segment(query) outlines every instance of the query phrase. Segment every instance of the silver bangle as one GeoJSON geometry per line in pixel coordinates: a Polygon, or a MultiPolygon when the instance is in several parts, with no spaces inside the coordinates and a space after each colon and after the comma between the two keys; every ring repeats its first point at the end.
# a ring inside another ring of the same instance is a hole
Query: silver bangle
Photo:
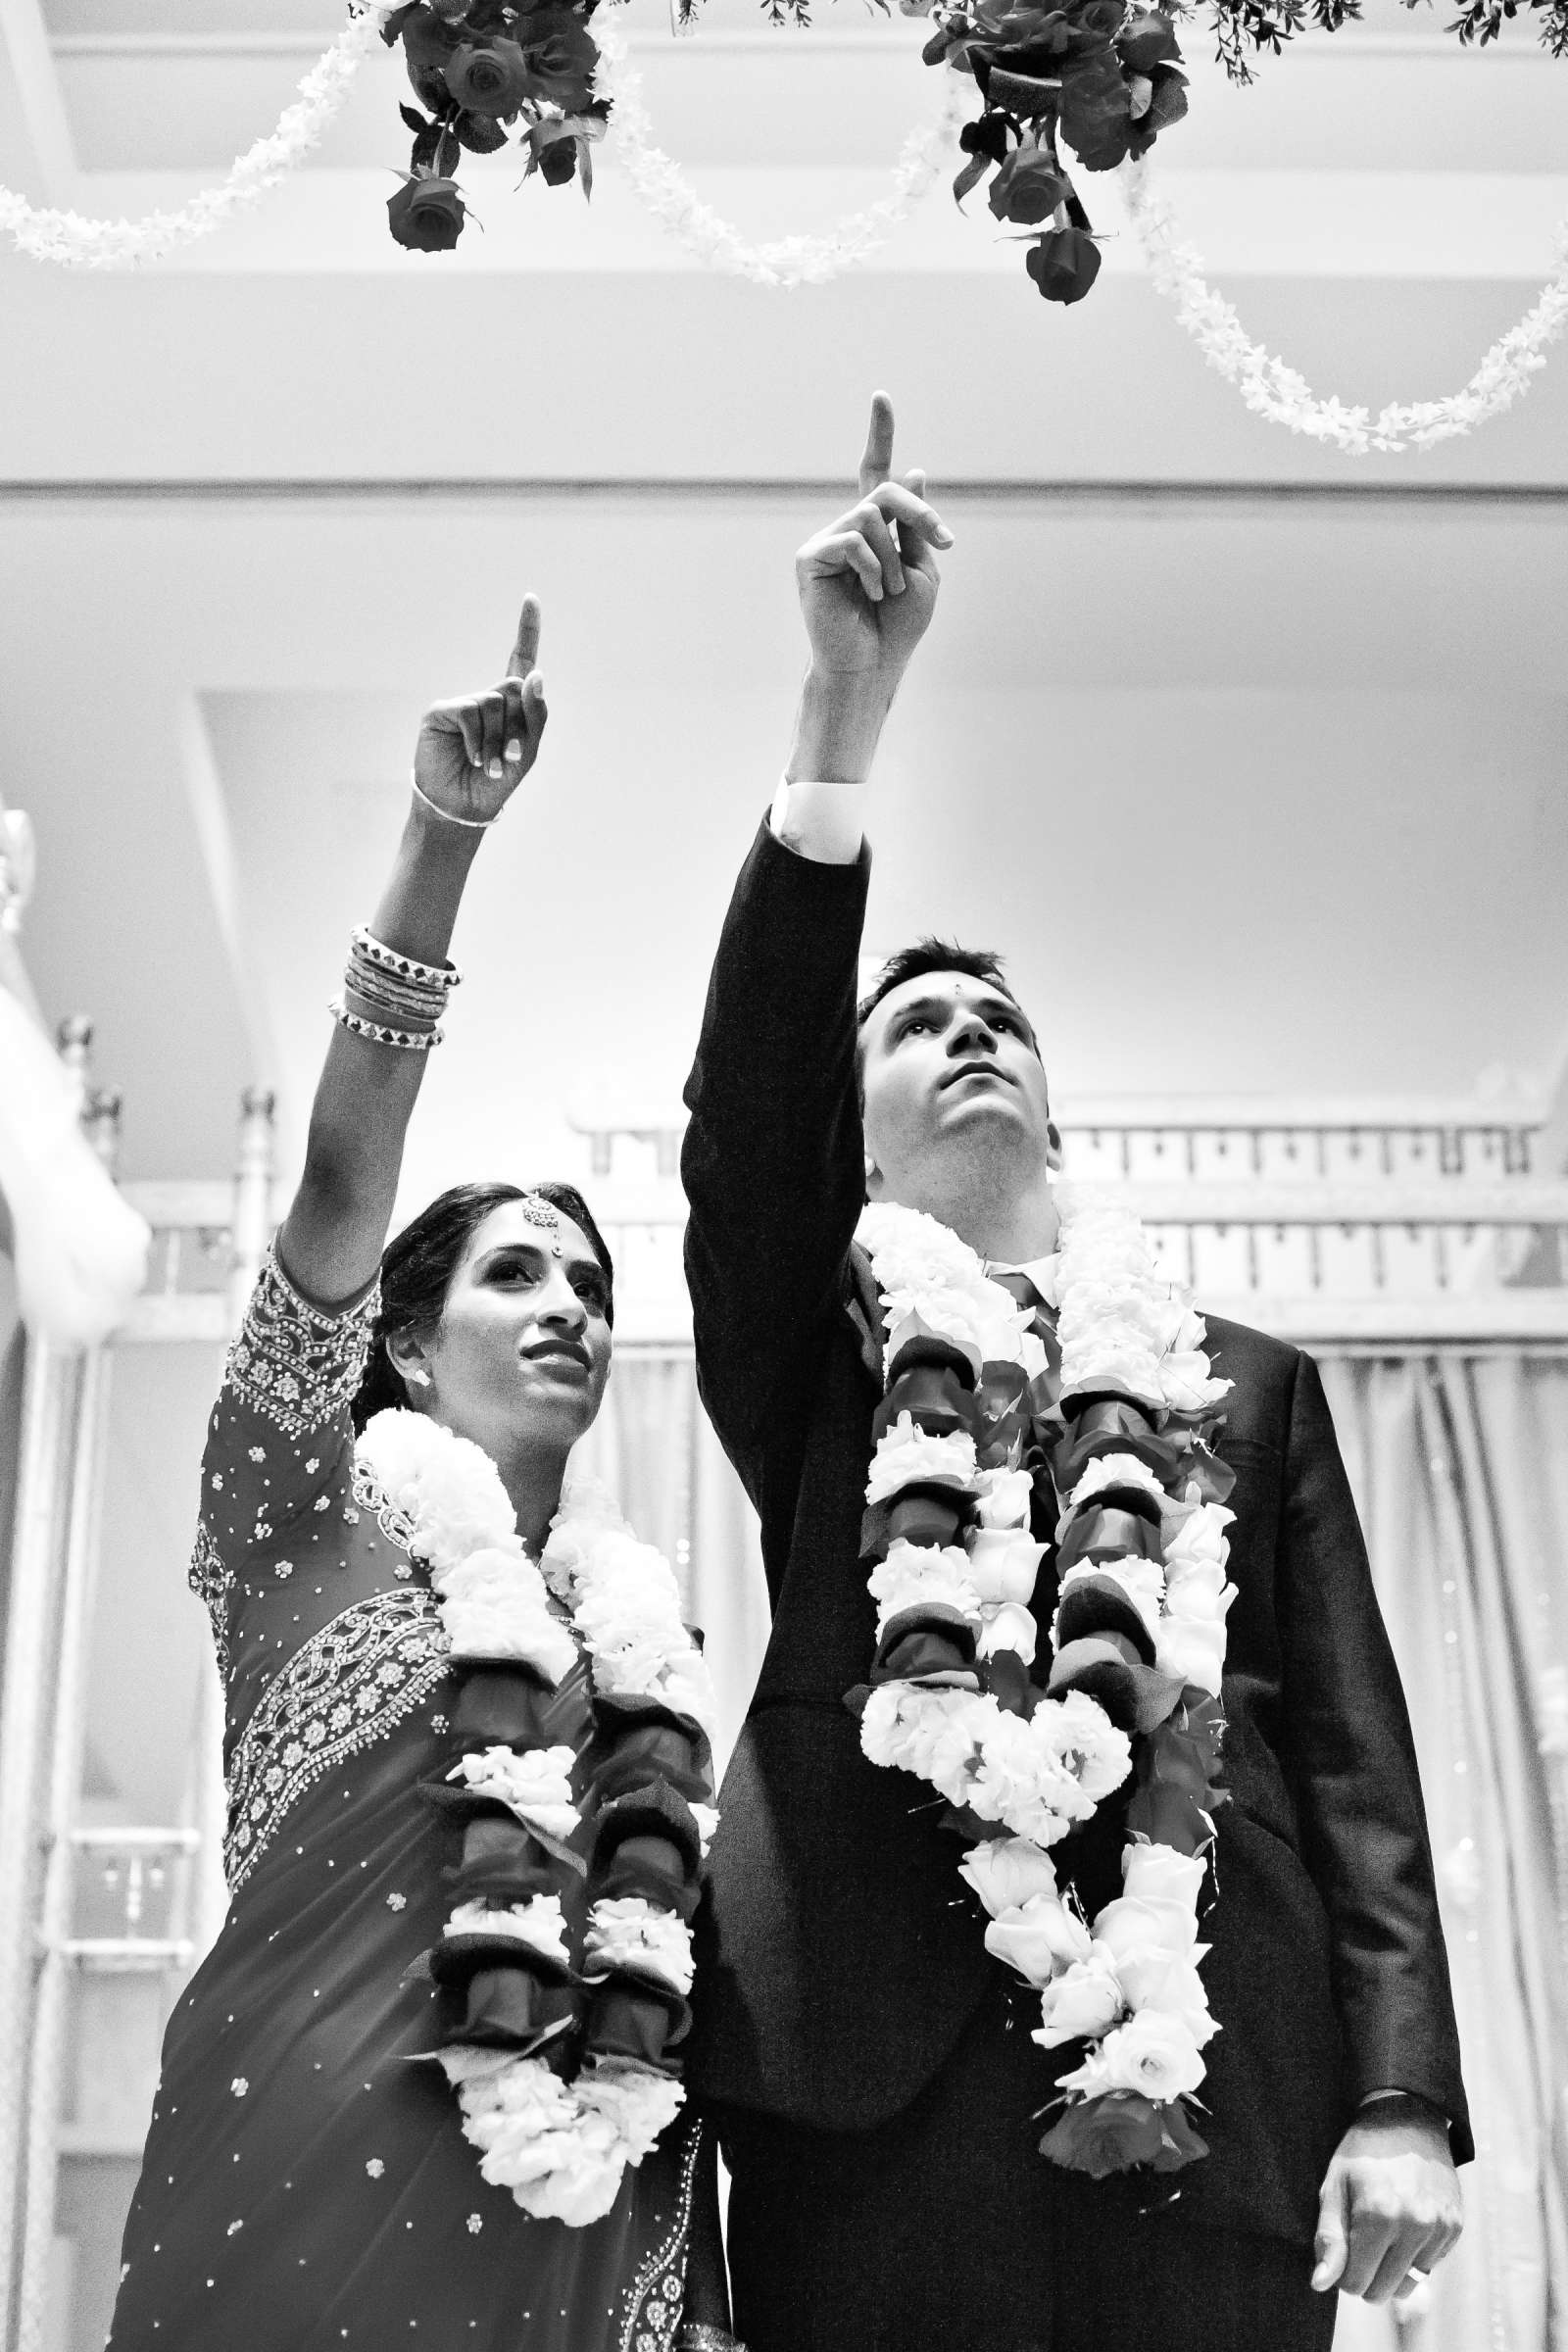
{"type": "Polygon", "coordinates": [[[365,1018],[351,1010],[340,997],[330,1002],[328,1008],[339,1025],[351,1033],[369,1042],[406,1051],[426,1053],[442,1042],[443,1032],[439,1025],[424,1031],[415,1031],[388,1026],[365,1018]]]}
{"type": "MultiPolygon", "coordinates": [[[[404,983],[449,992],[461,983],[462,971],[451,961],[434,966],[389,947],[378,939],[364,925],[359,925],[351,936],[351,953],[364,957],[404,983]]],[[[458,823],[471,820],[453,819],[458,823]]]]}
{"type": "Polygon", "coordinates": [[[495,823],[496,817],[480,820],[464,818],[439,807],[422,791],[416,780],[411,778],[412,789],[416,798],[434,813],[450,823],[469,829],[487,829],[495,823]]]}

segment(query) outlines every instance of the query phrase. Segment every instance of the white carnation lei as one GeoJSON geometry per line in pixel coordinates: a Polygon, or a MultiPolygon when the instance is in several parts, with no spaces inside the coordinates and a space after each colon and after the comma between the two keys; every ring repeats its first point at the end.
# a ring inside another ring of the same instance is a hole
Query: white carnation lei
{"type": "MultiPolygon", "coordinates": [[[[1206,2072],[1200,2051],[1217,2030],[1198,1971],[1197,1909],[1205,1861],[1135,1837],[1123,1850],[1124,1892],[1088,1926],[1062,1898],[1049,1850],[1127,1777],[1131,1742],[1084,1691],[1042,1701],[1026,1721],[986,1692],[894,1681],[872,1690],[861,1720],[861,1746],[871,1762],[906,1769],[1004,1833],[969,1848],[958,1868],[989,1913],[986,1946],[1041,1992],[1042,2022],[1031,2037],[1046,2047],[1086,2038],[1087,2057],[1059,2085],[1073,2100],[1123,2089],[1167,2102],[1195,2090],[1206,2072]]],[[[1077,1203],[1062,1192],[1063,1224],[1042,1296],[1056,1309],[1064,1393],[1118,1386],[1152,1412],[1202,1413],[1230,1387],[1210,1374],[1203,1324],[1189,1296],[1158,1276],[1139,1218],[1122,1209],[1077,1203]]],[[[1153,1639],[1156,1668],[1218,1697],[1224,1657],[1229,1510],[1202,1500],[1196,1483],[1177,1500],[1135,1455],[1115,1452],[1091,1463],[1074,1486],[1060,1523],[1100,1492],[1135,1487],[1159,1504],[1161,1561],[1082,1562],[1062,1579],[1063,1592],[1087,1575],[1107,1576],[1126,1593],[1153,1639]]],[[[1030,1663],[1036,1627],[1026,1601],[1042,1547],[1029,1542],[1030,1478],[1023,1470],[979,1470],[963,1490],[976,1506],[963,1542],[968,1577],[956,1546],[926,1549],[895,1544],[869,1580],[881,1633],[898,1610],[933,1598],[965,1614],[982,1657],[1009,1647],[1030,1663]]],[[[924,1213],[881,1202],[865,1210],[858,1230],[883,1298],[890,1367],[917,1307],[919,1330],[983,1360],[1033,1365],[1027,1314],[957,1236],[924,1213]]],[[[867,1500],[880,1501],[912,1476],[930,1478],[901,1415],[874,1450],[867,1500]]]]}
{"type": "MultiPolygon", "coordinates": [[[[356,1447],[355,1494],[398,1542],[426,1562],[455,1665],[516,1659],[557,1684],[585,1648],[596,1692],[654,1698],[712,1732],[715,1703],[710,1672],[680,1614],[679,1587],[663,1555],[636,1539],[608,1491],[592,1480],[568,1478],[540,1564],[528,1557],[499,1471],[481,1448],[417,1412],[392,1407],[370,1418],[356,1447]],[[571,1612],[569,1629],[550,1608],[551,1593],[571,1612]]],[[[610,2212],[624,2174],[649,2154],[685,2100],[679,2081],[631,2059],[601,2059],[564,2082],[541,2058],[458,2044],[435,2053],[460,2098],[466,2138],[480,2151],[480,2174],[531,2215],[582,2227],[610,2212]]],[[[448,1777],[506,1804],[522,1823],[564,1843],[581,1821],[570,1791],[571,1750],[564,1745],[519,1750],[498,1745],[464,1756],[448,1777]]],[[[693,1980],[690,1928],[675,1915],[634,1897],[594,1903],[585,1944],[591,1974],[626,1965],[685,1994],[693,1980]]],[[[523,1904],[462,1903],[453,1910],[444,1933],[505,1936],[563,1967],[570,1962],[561,1898],[536,1894],[523,1904]]],[[[704,1853],[718,1823],[714,1807],[695,1807],[704,1853]]]]}

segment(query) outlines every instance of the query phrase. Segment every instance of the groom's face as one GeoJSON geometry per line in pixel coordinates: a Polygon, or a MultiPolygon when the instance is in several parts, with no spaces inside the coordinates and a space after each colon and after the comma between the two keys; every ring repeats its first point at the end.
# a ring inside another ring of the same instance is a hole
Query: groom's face
{"type": "Polygon", "coordinates": [[[935,1156],[999,1154],[1015,1162],[1022,1180],[1044,1165],[1059,1165],[1060,1140],[1050,1113],[1048,1082],[1032,1027],[1018,1005],[991,983],[961,972],[934,972],[904,982],[873,1008],[860,1033],[863,1125],[867,1156],[875,1171],[873,1197],[904,1199],[935,1156]]]}

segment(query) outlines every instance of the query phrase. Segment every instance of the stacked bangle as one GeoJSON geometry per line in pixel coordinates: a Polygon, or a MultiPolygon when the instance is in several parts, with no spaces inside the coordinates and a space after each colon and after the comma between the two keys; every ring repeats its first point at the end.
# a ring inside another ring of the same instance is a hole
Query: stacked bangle
{"type": "Polygon", "coordinates": [[[353,1034],[374,1043],[408,1051],[428,1052],[442,1042],[444,1033],[438,1024],[426,1030],[408,1030],[368,1019],[351,1010],[340,997],[330,1002],[328,1008],[340,1025],[353,1034]]]}
{"type": "Polygon", "coordinates": [[[329,1007],[342,1026],[368,1041],[411,1051],[426,1051],[441,1041],[440,1017],[452,990],[460,983],[461,974],[453,963],[431,964],[390,948],[362,925],[352,935],[344,988],[365,1009],[354,1010],[342,996],[329,1007]]]}

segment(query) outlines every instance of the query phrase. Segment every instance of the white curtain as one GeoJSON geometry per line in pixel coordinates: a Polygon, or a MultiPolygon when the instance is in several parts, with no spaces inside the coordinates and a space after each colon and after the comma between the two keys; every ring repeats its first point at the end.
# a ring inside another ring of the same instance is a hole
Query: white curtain
{"type": "Polygon", "coordinates": [[[1568,2352],[1568,1363],[1557,1356],[1453,1350],[1385,1360],[1323,1354],[1325,1381],[1366,1532],[1379,1594],[1401,1669],[1423,1774],[1479,2158],[1465,2174],[1466,2235],[1433,2281],[1428,2311],[1399,2319],[1345,2302],[1338,2342],[1345,2352],[1568,2352]]]}

